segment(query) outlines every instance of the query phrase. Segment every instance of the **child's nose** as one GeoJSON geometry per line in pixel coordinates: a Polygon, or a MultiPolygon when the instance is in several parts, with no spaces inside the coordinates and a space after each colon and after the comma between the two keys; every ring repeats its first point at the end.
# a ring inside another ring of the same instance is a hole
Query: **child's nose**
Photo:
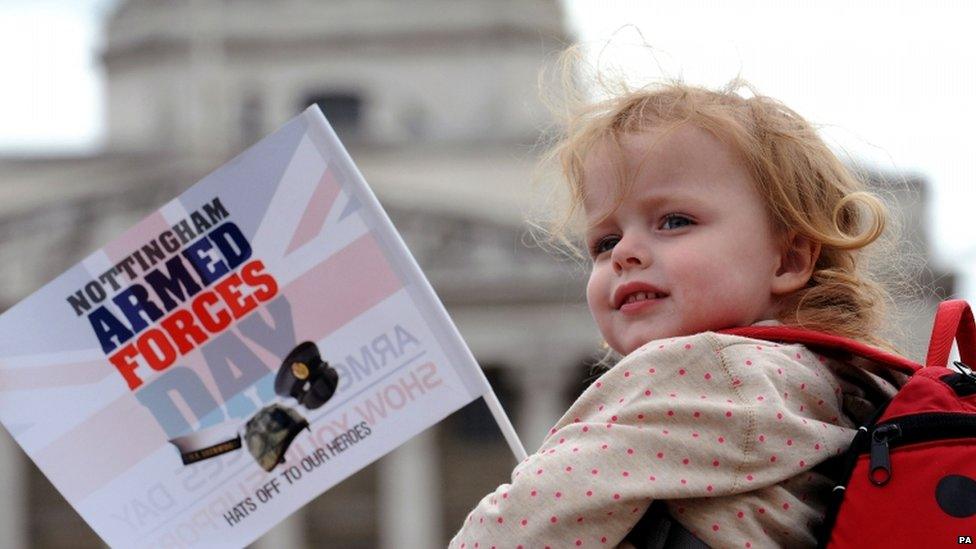
{"type": "Polygon", "coordinates": [[[611,258],[614,269],[618,274],[627,269],[646,267],[650,261],[648,250],[635,239],[628,239],[624,238],[617,243],[612,250],[611,258]]]}

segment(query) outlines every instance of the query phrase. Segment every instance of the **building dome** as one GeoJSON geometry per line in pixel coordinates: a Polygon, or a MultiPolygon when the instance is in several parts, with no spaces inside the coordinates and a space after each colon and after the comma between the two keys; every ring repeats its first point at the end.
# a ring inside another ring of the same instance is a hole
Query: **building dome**
{"type": "Polygon", "coordinates": [[[344,1],[287,0],[187,0],[168,2],[133,0],[122,4],[108,22],[106,46],[102,56],[107,76],[109,146],[118,149],[185,149],[195,151],[228,151],[249,144],[312,103],[318,103],[346,142],[394,146],[419,143],[526,141],[534,139],[546,115],[537,98],[536,75],[547,54],[567,41],[562,12],[556,0],[416,0],[407,4],[390,0],[344,1]]]}

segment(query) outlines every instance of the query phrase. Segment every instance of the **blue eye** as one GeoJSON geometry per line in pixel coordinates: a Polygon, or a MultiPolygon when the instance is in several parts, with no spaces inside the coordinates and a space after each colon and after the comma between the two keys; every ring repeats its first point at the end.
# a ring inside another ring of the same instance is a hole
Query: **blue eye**
{"type": "Polygon", "coordinates": [[[609,235],[600,238],[593,243],[590,248],[590,254],[594,257],[613,248],[620,239],[617,235],[609,235]]]}
{"type": "Polygon", "coordinates": [[[694,224],[689,218],[679,214],[667,214],[662,221],[660,228],[662,229],[671,230],[694,224]]]}

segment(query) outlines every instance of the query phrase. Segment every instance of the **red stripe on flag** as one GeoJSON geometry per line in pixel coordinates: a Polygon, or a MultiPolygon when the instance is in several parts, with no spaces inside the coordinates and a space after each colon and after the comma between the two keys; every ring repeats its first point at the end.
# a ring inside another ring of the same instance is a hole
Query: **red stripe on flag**
{"type": "Polygon", "coordinates": [[[0,392],[33,389],[44,389],[85,385],[96,383],[115,373],[115,369],[104,360],[33,367],[9,368],[5,369],[0,366],[0,392]]]}
{"type": "MultiPolygon", "coordinates": [[[[163,214],[157,211],[135,226],[125,232],[107,245],[103,247],[103,251],[114,265],[132,253],[170,227],[163,214]]],[[[123,286],[128,285],[127,278],[119,278],[123,286]]],[[[135,272],[140,272],[142,267],[134,266],[135,272]]]]}
{"type": "Polygon", "coordinates": [[[291,304],[298,341],[319,339],[340,327],[400,289],[402,285],[372,235],[366,234],[319,265],[310,270],[289,284],[284,292],[291,304]]]}
{"type": "MultiPolygon", "coordinates": [[[[97,412],[82,424],[64,435],[35,455],[35,462],[69,501],[77,501],[118,476],[158,447],[161,441],[167,441],[166,435],[148,410],[137,401],[134,395],[129,393],[97,412]]],[[[179,462],[178,451],[174,448],[174,461],[179,462]]]]}
{"type": "Polygon", "coordinates": [[[321,232],[329,212],[339,192],[340,188],[331,171],[326,170],[313,193],[305,210],[291,241],[286,250],[286,255],[291,253],[308,242],[321,232]]]}

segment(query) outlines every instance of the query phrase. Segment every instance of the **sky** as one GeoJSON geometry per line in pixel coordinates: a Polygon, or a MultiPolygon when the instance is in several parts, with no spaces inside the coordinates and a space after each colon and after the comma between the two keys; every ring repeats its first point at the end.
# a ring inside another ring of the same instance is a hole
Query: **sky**
{"type": "Polygon", "coordinates": [[[5,76],[0,91],[0,154],[15,152],[83,152],[96,149],[103,130],[103,114],[101,78],[96,51],[99,46],[99,30],[104,11],[115,0],[0,0],[0,68],[5,76]]]}
{"type": "MultiPolygon", "coordinates": [[[[968,273],[976,270],[976,233],[968,224],[976,195],[976,154],[972,154],[970,134],[976,126],[976,38],[969,28],[976,12],[972,2],[877,0],[846,1],[690,0],[684,2],[565,0],[570,23],[581,42],[603,50],[602,63],[619,66],[639,79],[655,78],[663,71],[692,83],[717,86],[740,74],[765,94],[777,98],[815,123],[824,125],[823,133],[830,145],[880,169],[922,175],[930,182],[933,197],[929,220],[938,260],[968,273]]],[[[104,108],[98,57],[102,20],[116,0],[0,0],[0,63],[5,75],[0,97],[0,153],[85,152],[97,150],[102,141],[104,108]]],[[[966,276],[964,294],[972,294],[972,277],[966,276]]]]}

